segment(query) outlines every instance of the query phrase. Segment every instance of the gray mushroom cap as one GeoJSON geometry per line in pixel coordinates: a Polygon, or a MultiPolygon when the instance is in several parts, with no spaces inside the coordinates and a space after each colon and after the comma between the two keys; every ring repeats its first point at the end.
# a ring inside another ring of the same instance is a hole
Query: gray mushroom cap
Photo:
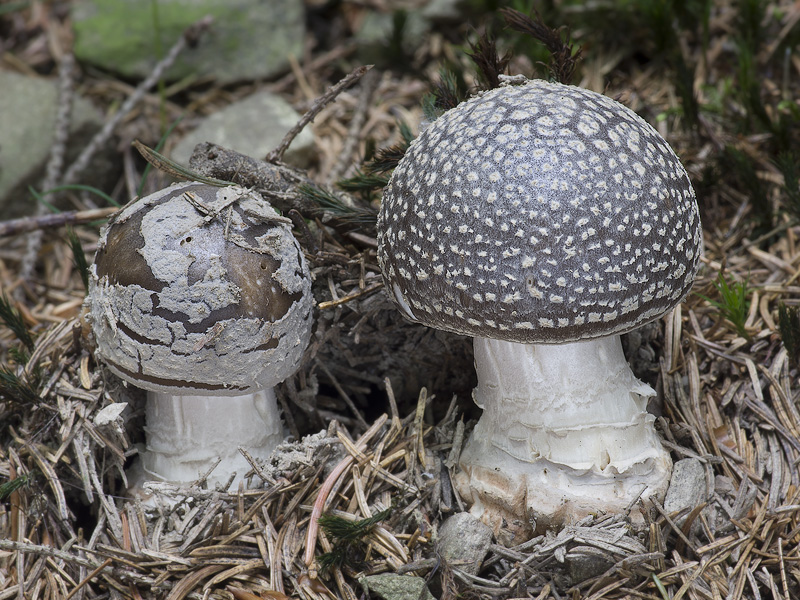
{"type": "Polygon", "coordinates": [[[498,88],[468,100],[439,117],[415,139],[395,170],[384,193],[378,223],[378,258],[389,294],[408,318],[429,326],[471,336],[525,343],[562,343],[623,333],[667,313],[685,297],[692,285],[701,252],[701,227],[695,195],[686,171],[668,143],[638,115],[610,98],[581,88],[538,81],[498,88]]]}
{"type": "Polygon", "coordinates": [[[115,374],[144,389],[178,395],[239,395],[274,386],[296,371],[310,337],[312,301],[310,277],[304,256],[285,219],[257,194],[237,186],[217,187],[195,183],[184,183],[171,186],[128,205],[110,221],[102,233],[91,275],[86,307],[97,345],[96,353],[115,374]]]}

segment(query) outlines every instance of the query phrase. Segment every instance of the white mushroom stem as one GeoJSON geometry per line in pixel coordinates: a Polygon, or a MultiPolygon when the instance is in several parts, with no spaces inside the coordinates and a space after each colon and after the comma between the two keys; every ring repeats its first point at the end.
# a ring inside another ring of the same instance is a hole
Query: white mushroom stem
{"type": "Polygon", "coordinates": [[[146,450],[142,456],[142,466],[148,479],[175,482],[191,482],[210,469],[217,460],[222,459],[208,479],[210,487],[227,481],[232,473],[237,472],[233,485],[234,490],[251,467],[239,450],[240,445],[253,457],[266,460],[283,438],[275,393],[271,387],[252,394],[228,397],[206,396],[179,396],[149,391],[146,406],[146,450]]]}
{"type": "Polygon", "coordinates": [[[621,510],[638,496],[664,496],[672,464],[653,427],[654,417],[646,411],[647,399],[655,394],[651,387],[635,378],[623,354],[619,335],[562,345],[528,345],[475,337],[475,363],[479,381],[473,399],[484,411],[460,458],[462,472],[456,477],[460,492],[474,501],[473,512],[481,513],[495,503],[512,514],[525,515],[548,526],[573,521],[598,510],[621,510]]]}

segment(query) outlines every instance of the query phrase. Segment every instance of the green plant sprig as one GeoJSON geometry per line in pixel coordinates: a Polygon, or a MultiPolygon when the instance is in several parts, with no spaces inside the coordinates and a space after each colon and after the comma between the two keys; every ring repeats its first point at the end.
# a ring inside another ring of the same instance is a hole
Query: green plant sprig
{"type": "Polygon", "coordinates": [[[298,187],[298,191],[307,199],[315,203],[322,210],[328,211],[331,215],[342,223],[358,226],[368,225],[374,227],[377,220],[377,210],[367,205],[354,206],[350,205],[334,194],[318,186],[309,184],[304,184],[298,187]]]}
{"type": "Polygon", "coordinates": [[[372,159],[365,163],[364,167],[367,172],[373,174],[387,173],[393,170],[403,157],[414,137],[413,133],[407,123],[400,121],[398,125],[401,137],[401,141],[387,148],[383,148],[376,151],[372,159]]]}
{"type": "Polygon", "coordinates": [[[10,301],[4,293],[0,298],[0,321],[9,329],[10,329],[17,338],[25,347],[29,351],[33,351],[34,347],[34,343],[33,338],[19,311],[12,306],[10,301]]]}
{"type": "Polygon", "coordinates": [[[386,186],[389,178],[370,173],[364,173],[359,171],[353,177],[337,180],[336,185],[341,189],[348,192],[359,193],[368,193],[382,188],[386,186]]]}
{"type": "Polygon", "coordinates": [[[423,113],[426,119],[432,122],[436,120],[441,114],[457,106],[468,97],[465,84],[462,76],[449,69],[441,69],[439,75],[438,79],[431,84],[431,91],[423,99],[423,113]]]}
{"type": "Polygon", "coordinates": [[[784,181],[782,190],[785,195],[785,201],[782,203],[786,211],[795,219],[800,219],[800,161],[798,155],[794,152],[789,151],[780,153],[774,163],[783,176],[784,181]]]}
{"type": "Polygon", "coordinates": [[[750,335],[744,326],[749,313],[750,303],[748,299],[749,293],[749,287],[747,281],[734,281],[730,284],[722,271],[720,272],[714,284],[720,299],[716,300],[697,294],[720,311],[724,318],[733,324],[738,334],[746,339],[750,339],[750,335]]]}
{"type": "Polygon", "coordinates": [[[31,472],[14,478],[0,485],[0,501],[4,501],[10,497],[14,492],[23,488],[28,487],[33,483],[35,473],[31,472]]]}
{"type": "Polygon", "coordinates": [[[32,405],[40,402],[40,396],[35,386],[30,383],[25,377],[17,374],[9,367],[5,365],[0,365],[0,397],[4,397],[15,402],[26,405],[32,405]]]}
{"type": "Polygon", "coordinates": [[[391,513],[390,507],[370,517],[356,521],[351,521],[335,515],[322,515],[319,520],[320,525],[325,534],[333,541],[333,546],[330,552],[320,555],[317,560],[320,569],[323,573],[333,568],[340,568],[344,566],[356,567],[360,561],[358,550],[364,539],[371,534],[376,525],[388,518],[391,513]]]}

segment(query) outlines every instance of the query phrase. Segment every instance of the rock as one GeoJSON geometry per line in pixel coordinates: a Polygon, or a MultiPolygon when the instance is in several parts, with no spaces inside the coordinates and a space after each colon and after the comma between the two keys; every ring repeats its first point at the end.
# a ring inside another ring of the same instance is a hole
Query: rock
{"type": "Polygon", "coordinates": [[[377,44],[384,45],[394,36],[394,30],[398,23],[402,23],[402,39],[404,51],[410,54],[427,38],[436,21],[457,21],[461,15],[458,0],[431,0],[416,10],[402,11],[383,11],[371,10],[366,12],[359,28],[356,33],[356,39],[363,44],[377,44]]]}
{"type": "Polygon", "coordinates": [[[476,517],[466,512],[451,515],[440,527],[438,539],[436,543],[438,551],[442,557],[450,566],[472,574],[477,574],[491,541],[493,533],[492,529],[476,517]]]}
{"type": "MultiPolygon", "coordinates": [[[[43,175],[53,141],[57,111],[58,94],[56,81],[0,70],[0,164],[0,212],[4,219],[13,218],[32,213],[35,209],[35,201],[27,190],[28,185],[36,184],[43,175]]],[[[78,96],[74,100],[66,163],[75,158],[88,141],[103,125],[102,116],[89,101],[78,96]]]]}
{"type": "Polygon", "coordinates": [[[567,573],[570,581],[574,584],[579,583],[598,576],[602,574],[614,565],[614,556],[602,550],[589,546],[579,546],[569,550],[566,554],[564,560],[567,567],[567,573]]]}
{"type": "MultiPolygon", "coordinates": [[[[669,514],[687,509],[687,513],[696,506],[706,501],[708,494],[704,465],[697,459],[691,457],[677,461],[674,465],[671,479],[664,503],[664,509],[669,514]]],[[[685,514],[676,521],[680,526],[685,520],[687,515],[685,514]]]]}
{"type": "Polygon", "coordinates": [[[148,75],[162,54],[167,52],[188,26],[208,15],[215,18],[211,30],[205,33],[196,47],[186,49],[166,75],[166,79],[175,80],[188,76],[213,77],[221,84],[269,77],[286,69],[289,55],[301,56],[305,29],[303,3],[292,0],[160,0],[157,5],[157,14],[153,14],[153,3],[136,0],[76,0],[72,5],[72,16],[75,35],[75,54],[78,59],[130,78],[141,79],[148,75]],[[153,26],[157,18],[158,30],[153,26]]]}
{"type": "Polygon", "coordinates": [[[400,17],[392,13],[369,11],[364,17],[359,29],[356,33],[356,39],[363,44],[378,44],[383,45],[395,35],[395,28],[402,22],[402,41],[404,51],[410,54],[423,40],[430,26],[417,10],[400,17]]]}
{"type": "MultiPolygon", "coordinates": [[[[184,137],[175,147],[171,153],[171,159],[188,166],[189,159],[196,144],[207,141],[212,142],[247,155],[253,158],[262,159],[279,144],[283,137],[297,122],[301,116],[283,98],[267,92],[257,92],[228,106],[204,119],[197,128],[184,137]]],[[[314,139],[310,127],[306,127],[295,139],[284,156],[284,161],[299,167],[307,167],[313,157],[314,147],[314,139]]]]}
{"type": "Polygon", "coordinates": [[[363,577],[359,580],[366,593],[374,593],[387,600],[435,600],[434,596],[428,590],[424,579],[416,576],[388,574],[381,574],[363,577]]]}

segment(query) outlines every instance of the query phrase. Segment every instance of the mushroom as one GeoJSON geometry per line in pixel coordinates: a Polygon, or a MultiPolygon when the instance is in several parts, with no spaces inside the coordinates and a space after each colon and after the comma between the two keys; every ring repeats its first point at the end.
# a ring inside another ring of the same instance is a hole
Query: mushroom
{"type": "Polygon", "coordinates": [[[146,391],[146,447],[141,460],[146,478],[178,483],[192,482],[220,461],[208,483],[226,482],[235,470],[237,484],[250,468],[238,448],[242,445],[253,458],[266,459],[284,437],[273,387],[295,372],[310,338],[312,301],[309,271],[302,251],[291,232],[290,223],[257,194],[237,186],[217,187],[192,182],[177,184],[127,205],[110,221],[102,233],[91,274],[86,306],[96,343],[96,353],[114,374],[146,391]]]}
{"type": "Polygon", "coordinates": [[[479,382],[472,396],[483,412],[461,454],[454,484],[473,512],[497,530],[505,525],[529,533],[568,524],[597,511],[620,512],[639,498],[664,498],[672,464],[661,444],[645,404],[656,392],[636,378],[624,358],[619,336],[671,311],[690,291],[701,251],[701,228],[695,195],[686,171],[666,141],[633,111],[602,95],[574,86],[527,80],[521,85],[507,85],[476,96],[443,114],[419,135],[395,170],[384,193],[378,221],[378,258],[389,295],[407,318],[434,328],[474,337],[474,358],[479,382]]]}

